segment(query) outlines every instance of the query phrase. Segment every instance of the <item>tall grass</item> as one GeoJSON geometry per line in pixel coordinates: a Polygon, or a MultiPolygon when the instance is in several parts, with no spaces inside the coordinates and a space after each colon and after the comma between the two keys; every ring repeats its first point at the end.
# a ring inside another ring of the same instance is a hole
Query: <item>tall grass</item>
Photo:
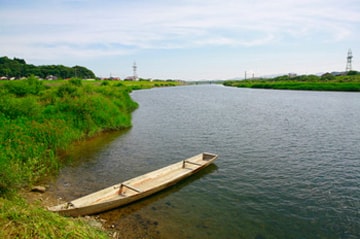
{"type": "Polygon", "coordinates": [[[8,239],[17,238],[75,238],[81,239],[84,238],[109,238],[103,230],[93,228],[83,219],[74,219],[61,217],[57,214],[48,212],[40,207],[35,205],[28,205],[22,198],[15,197],[10,200],[7,200],[0,198],[0,238],[8,239]]]}
{"type": "Polygon", "coordinates": [[[131,113],[138,105],[130,99],[128,87],[111,84],[106,85],[90,84],[84,84],[79,80],[75,79],[68,81],[59,82],[55,85],[47,86],[34,78],[29,79],[21,81],[8,82],[0,86],[0,178],[0,196],[11,189],[34,183],[42,176],[58,168],[59,160],[56,155],[57,150],[66,150],[73,141],[92,136],[104,130],[116,130],[131,127],[131,113]]]}

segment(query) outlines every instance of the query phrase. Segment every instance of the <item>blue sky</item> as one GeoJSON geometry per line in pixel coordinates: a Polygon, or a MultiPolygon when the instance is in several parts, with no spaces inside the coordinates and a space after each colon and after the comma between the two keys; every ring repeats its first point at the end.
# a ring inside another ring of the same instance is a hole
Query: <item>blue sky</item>
{"type": "Polygon", "coordinates": [[[101,77],[116,76],[123,78],[132,74],[132,65],[136,60],[139,77],[158,79],[207,80],[243,77],[245,71],[250,75],[259,76],[290,73],[305,74],[345,70],[347,52],[350,47],[353,53],[353,69],[360,70],[360,0],[185,0],[170,1],[164,0],[0,0],[0,56],[24,58],[28,63],[37,65],[52,64],[60,64],[68,66],[81,65],[93,70],[96,75],[101,77]]]}

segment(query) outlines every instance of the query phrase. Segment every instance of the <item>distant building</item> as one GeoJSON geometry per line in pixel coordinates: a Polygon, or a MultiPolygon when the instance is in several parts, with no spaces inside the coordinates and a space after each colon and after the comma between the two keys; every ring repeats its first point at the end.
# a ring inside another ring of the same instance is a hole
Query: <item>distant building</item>
{"type": "Polygon", "coordinates": [[[288,73],[288,77],[291,78],[293,78],[297,76],[297,74],[295,73],[288,73]]]}
{"type": "Polygon", "coordinates": [[[46,80],[56,80],[59,78],[53,75],[48,75],[46,78],[46,80]]]}
{"type": "Polygon", "coordinates": [[[119,81],[122,79],[119,77],[115,77],[111,76],[111,77],[106,79],[106,80],[115,81],[119,81]]]}
{"type": "Polygon", "coordinates": [[[139,79],[137,77],[133,76],[129,76],[124,79],[126,81],[136,81],[139,79]]]}

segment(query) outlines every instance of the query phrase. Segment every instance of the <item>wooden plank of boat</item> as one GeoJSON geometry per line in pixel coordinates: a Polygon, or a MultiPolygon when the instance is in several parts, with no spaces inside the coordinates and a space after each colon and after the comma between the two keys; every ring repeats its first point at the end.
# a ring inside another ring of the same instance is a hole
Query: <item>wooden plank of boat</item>
{"type": "Polygon", "coordinates": [[[60,214],[68,216],[80,216],[98,213],[116,208],[130,203],[155,193],[166,188],[199,171],[209,165],[219,157],[215,154],[209,153],[202,153],[192,157],[137,177],[131,179],[116,185],[114,185],[96,192],[69,202],[47,208],[48,210],[60,213],[60,214]]]}

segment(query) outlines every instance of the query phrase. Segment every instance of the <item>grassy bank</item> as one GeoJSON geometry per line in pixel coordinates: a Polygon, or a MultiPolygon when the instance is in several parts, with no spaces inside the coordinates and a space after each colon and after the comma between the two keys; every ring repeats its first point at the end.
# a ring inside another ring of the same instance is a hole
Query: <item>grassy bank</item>
{"type": "Polygon", "coordinates": [[[104,130],[115,130],[131,127],[131,113],[138,105],[130,99],[128,87],[118,84],[108,84],[84,83],[80,80],[75,79],[68,81],[57,82],[47,85],[34,78],[20,81],[14,81],[3,83],[0,89],[0,169],[0,195],[4,195],[7,191],[31,184],[47,173],[52,172],[59,167],[59,161],[57,155],[57,150],[66,150],[72,142],[94,135],[104,130]]]}
{"type": "Polygon", "coordinates": [[[313,75],[307,76],[290,77],[286,76],[277,77],[272,79],[259,79],[253,80],[231,81],[225,81],[223,85],[227,86],[240,87],[251,88],[274,89],[299,90],[331,91],[360,91],[360,75],[334,76],[326,74],[321,77],[313,75]]]}
{"type": "Polygon", "coordinates": [[[0,82],[0,89],[0,194],[0,238],[104,238],[106,234],[90,227],[80,220],[66,219],[45,210],[35,205],[29,205],[23,200],[15,196],[19,188],[27,188],[39,179],[47,174],[56,172],[62,163],[57,155],[59,151],[64,151],[76,141],[90,137],[107,130],[116,130],[131,127],[131,112],[139,106],[132,101],[129,95],[131,88],[119,82],[86,82],[76,79],[65,81],[43,82],[32,77],[25,80],[0,82]]]}
{"type": "Polygon", "coordinates": [[[151,81],[147,80],[141,80],[139,81],[122,81],[122,85],[123,84],[132,90],[147,89],[153,88],[156,87],[166,87],[177,86],[183,84],[182,82],[171,80],[165,80],[167,81],[159,80],[155,80],[151,81]]]}

